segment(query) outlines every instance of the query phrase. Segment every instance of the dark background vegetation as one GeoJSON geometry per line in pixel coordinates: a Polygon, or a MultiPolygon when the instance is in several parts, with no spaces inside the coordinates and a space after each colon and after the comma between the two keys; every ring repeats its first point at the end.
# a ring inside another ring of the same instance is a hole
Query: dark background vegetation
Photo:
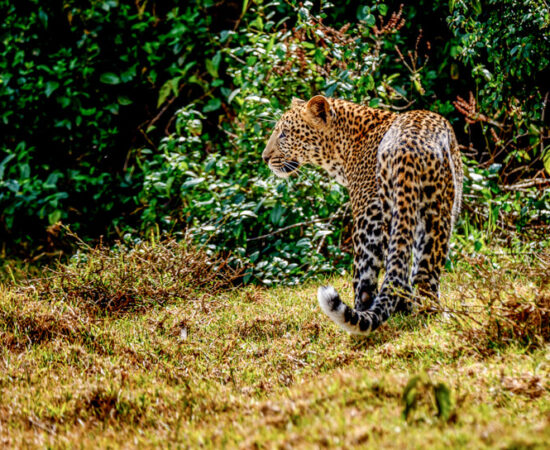
{"type": "Polygon", "coordinates": [[[453,123],[467,164],[464,213],[457,229],[458,243],[473,242],[476,250],[490,238],[510,246],[513,238],[533,240],[547,237],[550,214],[550,154],[548,97],[550,89],[550,13],[545,0],[481,0],[421,1],[402,6],[399,1],[300,2],[289,1],[76,1],[0,0],[0,187],[0,230],[3,254],[43,261],[70,251],[61,223],[87,239],[137,241],[166,234],[197,241],[210,253],[228,254],[232,265],[245,267],[244,281],[296,283],[311,275],[349,267],[349,212],[346,190],[309,168],[290,180],[276,180],[261,162],[260,153],[272,127],[293,96],[307,98],[318,92],[393,110],[426,108],[441,113],[453,123]]]}

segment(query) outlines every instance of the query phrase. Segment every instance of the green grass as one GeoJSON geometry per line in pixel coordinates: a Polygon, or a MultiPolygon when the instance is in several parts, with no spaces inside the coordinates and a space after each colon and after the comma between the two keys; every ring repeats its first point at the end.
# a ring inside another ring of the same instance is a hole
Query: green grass
{"type": "MultiPolygon", "coordinates": [[[[550,440],[549,254],[526,257],[520,262],[509,257],[458,258],[454,272],[443,275],[442,296],[444,307],[455,312],[451,315],[395,317],[368,338],[356,339],[341,331],[323,315],[316,303],[317,282],[294,288],[232,288],[220,281],[219,262],[201,267],[191,250],[173,245],[153,246],[156,257],[143,257],[154,250],[142,246],[139,258],[105,250],[91,252],[81,263],[59,267],[49,278],[18,284],[7,284],[0,288],[0,444],[5,447],[140,447],[157,446],[227,448],[287,447],[454,448],[544,448],[550,440]],[[446,420],[437,417],[432,385],[443,382],[451,391],[452,410],[446,420]],[[416,402],[406,421],[403,416],[403,392],[410,378],[423,373],[416,402]],[[181,262],[195,257],[195,271],[185,278],[180,269],[170,273],[171,262],[181,262]],[[158,274],[145,261],[163,261],[165,270],[158,274]],[[89,289],[101,286],[101,295],[92,296],[89,289]],[[122,303],[106,302],[110,295],[122,303]],[[176,284],[178,275],[187,281],[176,284]],[[119,274],[129,273],[127,281],[119,274]]],[[[349,278],[328,280],[347,298],[352,294],[349,278]]]]}

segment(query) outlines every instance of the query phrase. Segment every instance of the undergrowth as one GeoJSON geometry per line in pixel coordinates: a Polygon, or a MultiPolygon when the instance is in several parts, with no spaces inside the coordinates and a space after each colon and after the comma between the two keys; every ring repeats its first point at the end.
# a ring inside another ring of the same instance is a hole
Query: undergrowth
{"type": "Polygon", "coordinates": [[[457,331],[472,343],[484,342],[484,347],[491,348],[498,346],[519,344],[527,348],[544,346],[550,339],[550,252],[547,250],[539,254],[533,253],[529,259],[529,263],[501,257],[496,259],[481,255],[474,258],[462,254],[462,267],[468,267],[466,271],[460,270],[461,274],[468,282],[463,285],[454,301],[444,306],[441,312],[448,313],[458,324],[457,331]]]}
{"type": "MultiPolygon", "coordinates": [[[[140,241],[130,247],[120,243],[113,248],[101,244],[94,249],[81,241],[79,251],[73,256],[71,264],[61,264],[41,281],[40,297],[45,299],[58,298],[102,312],[111,312],[143,308],[155,305],[163,305],[172,300],[184,300],[198,290],[209,291],[212,295],[230,286],[239,276],[241,272],[230,267],[224,259],[211,257],[203,250],[168,238],[159,242],[154,239],[147,241],[140,241]]],[[[34,289],[33,281],[25,285],[34,289]]]]}

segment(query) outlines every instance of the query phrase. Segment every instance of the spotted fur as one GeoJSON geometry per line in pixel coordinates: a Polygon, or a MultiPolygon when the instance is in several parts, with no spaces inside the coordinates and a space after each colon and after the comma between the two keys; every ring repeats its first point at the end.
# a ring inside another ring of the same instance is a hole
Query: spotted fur
{"type": "Polygon", "coordinates": [[[435,113],[427,111],[412,111],[401,114],[375,109],[341,100],[316,96],[307,102],[294,99],[290,110],[284,113],[276,125],[262,156],[276,175],[286,177],[308,163],[321,166],[340,183],[348,187],[353,212],[354,282],[355,308],[347,306],[332,287],[320,287],[317,298],[323,311],[335,322],[352,334],[367,334],[379,327],[395,311],[412,311],[414,290],[438,300],[440,274],[445,262],[452,228],[460,209],[463,173],[461,157],[453,130],[447,120],[435,113]],[[377,292],[379,273],[384,261],[386,271],[381,287],[377,292]]]}

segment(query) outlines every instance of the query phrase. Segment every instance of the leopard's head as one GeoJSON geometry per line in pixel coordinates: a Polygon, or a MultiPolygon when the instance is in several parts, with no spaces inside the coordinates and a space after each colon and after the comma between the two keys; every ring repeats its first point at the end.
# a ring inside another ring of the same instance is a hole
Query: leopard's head
{"type": "Polygon", "coordinates": [[[329,101],[325,97],[318,95],[307,101],[293,98],[290,110],[286,111],[277,123],[262,155],[263,159],[277,176],[284,178],[295,172],[304,164],[311,163],[320,165],[322,161],[322,146],[327,140],[327,132],[330,127],[333,114],[329,101]]]}

